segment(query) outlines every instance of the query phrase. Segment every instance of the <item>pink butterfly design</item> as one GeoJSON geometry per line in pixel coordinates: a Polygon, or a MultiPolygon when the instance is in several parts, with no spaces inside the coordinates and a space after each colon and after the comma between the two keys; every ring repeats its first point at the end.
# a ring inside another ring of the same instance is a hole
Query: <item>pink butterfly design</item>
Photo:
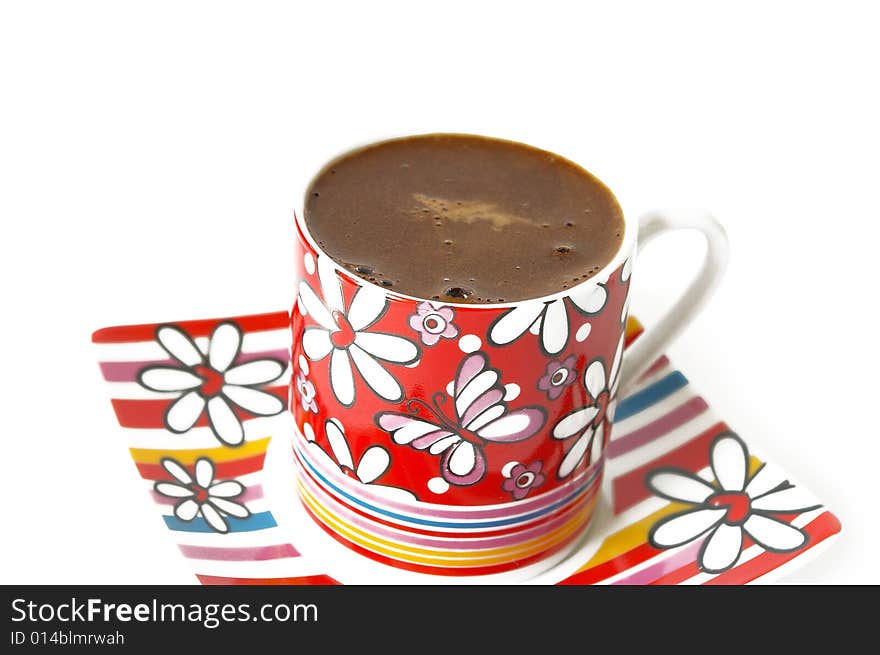
{"type": "Polygon", "coordinates": [[[410,413],[392,412],[378,412],[375,417],[376,424],[383,430],[390,433],[395,443],[427,451],[433,455],[440,455],[440,471],[444,480],[453,485],[468,486],[479,482],[486,473],[487,463],[483,448],[489,443],[514,443],[530,438],[540,430],[546,421],[546,412],[542,407],[530,406],[510,411],[504,401],[505,389],[499,384],[500,372],[490,367],[485,353],[477,352],[463,359],[458,368],[451,393],[454,404],[454,418],[449,416],[442,408],[450,397],[442,392],[434,393],[430,404],[420,399],[411,399],[405,404],[410,413]],[[423,411],[427,416],[419,416],[423,411]]]}

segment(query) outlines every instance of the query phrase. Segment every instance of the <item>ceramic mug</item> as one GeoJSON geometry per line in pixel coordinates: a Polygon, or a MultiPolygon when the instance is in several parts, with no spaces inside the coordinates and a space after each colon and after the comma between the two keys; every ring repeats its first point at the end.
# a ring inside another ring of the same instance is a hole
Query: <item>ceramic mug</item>
{"type": "Polygon", "coordinates": [[[626,218],[623,241],[613,260],[589,280],[542,298],[494,304],[456,304],[409,296],[352,275],[321,250],[300,214],[295,217],[297,296],[291,315],[293,376],[290,406],[298,429],[293,438],[299,496],[310,517],[330,535],[353,550],[376,561],[417,572],[454,576],[486,575],[558,559],[588,526],[599,498],[604,460],[618,394],[657,358],[670,340],[692,319],[720,277],[727,261],[727,241],[721,225],[707,215],[657,212],[634,222],[626,218]],[[694,228],[704,235],[708,248],[700,271],[680,299],[623,354],[629,292],[636,249],[663,232],[694,228]]]}

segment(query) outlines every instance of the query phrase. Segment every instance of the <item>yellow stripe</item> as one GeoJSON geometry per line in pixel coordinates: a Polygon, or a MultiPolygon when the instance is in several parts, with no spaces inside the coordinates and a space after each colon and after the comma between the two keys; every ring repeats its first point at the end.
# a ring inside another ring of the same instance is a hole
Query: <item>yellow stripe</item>
{"type": "Polygon", "coordinates": [[[179,450],[131,448],[130,453],[135,462],[143,464],[158,464],[164,458],[170,457],[185,465],[192,465],[199,457],[207,457],[215,463],[233,461],[265,453],[271,437],[267,437],[262,439],[248,442],[236,448],[224,446],[213,448],[179,450]]]}
{"type": "MultiPolygon", "coordinates": [[[[629,525],[606,539],[592,558],[577,570],[577,574],[602,564],[614,558],[647,542],[650,529],[660,519],[676,512],[691,508],[692,505],[681,503],[670,503],[659,510],[634,523],[629,525]]],[[[753,476],[761,465],[761,461],[752,455],[749,464],[749,477],[753,476]]],[[[713,481],[712,485],[718,488],[717,482],[713,481]]]]}
{"type": "Polygon", "coordinates": [[[628,316],[625,332],[626,338],[629,339],[634,333],[638,332],[643,329],[642,325],[636,318],[632,316],[628,316]]]}
{"type": "Polygon", "coordinates": [[[368,534],[352,526],[342,523],[323,509],[313,496],[299,484],[299,490],[304,502],[325,522],[338,533],[369,550],[402,560],[445,567],[469,567],[477,565],[482,566],[497,563],[504,563],[538,553],[562,541],[581,526],[582,521],[595,505],[596,497],[570,521],[552,533],[513,548],[489,549],[480,552],[481,556],[476,556],[472,553],[460,553],[403,546],[368,534]],[[500,555],[483,555],[491,553],[503,553],[500,555]]]}

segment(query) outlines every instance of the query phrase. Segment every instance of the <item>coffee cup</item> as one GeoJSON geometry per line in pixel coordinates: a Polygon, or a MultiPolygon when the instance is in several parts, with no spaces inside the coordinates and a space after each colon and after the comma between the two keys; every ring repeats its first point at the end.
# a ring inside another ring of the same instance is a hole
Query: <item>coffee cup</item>
{"type": "Polygon", "coordinates": [[[290,408],[296,425],[293,444],[299,498],[308,514],[329,536],[369,559],[410,571],[445,576],[482,576],[558,561],[587,529],[601,500],[605,448],[612,436],[614,413],[621,391],[632,385],[691,320],[711,294],[727,263],[727,242],[722,226],[705,213],[658,211],[634,220],[624,214],[622,235],[613,256],[590,277],[549,294],[512,301],[464,302],[410,294],[360,276],[321,247],[302,211],[296,213],[296,300],[291,311],[292,367],[290,408]],[[704,235],[707,247],[700,270],[678,300],[632,344],[627,343],[626,323],[637,252],[661,233],[694,229],[704,235]]]}

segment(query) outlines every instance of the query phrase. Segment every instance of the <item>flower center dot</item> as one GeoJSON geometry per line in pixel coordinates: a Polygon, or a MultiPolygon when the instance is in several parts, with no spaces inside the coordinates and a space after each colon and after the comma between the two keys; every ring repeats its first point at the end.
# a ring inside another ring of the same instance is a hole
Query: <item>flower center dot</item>
{"type": "Polygon", "coordinates": [[[351,346],[354,342],[356,335],[347,318],[337,310],[333,310],[332,315],[339,329],[330,335],[331,342],[335,348],[346,349],[351,346]]]}
{"type": "Polygon", "coordinates": [[[196,494],[194,498],[198,503],[203,503],[207,501],[209,497],[209,493],[207,489],[196,484],[191,487],[196,494]]]}
{"type": "Polygon", "coordinates": [[[209,398],[218,395],[224,383],[224,379],[222,374],[209,366],[205,365],[198,365],[193,369],[196,374],[204,380],[199,388],[202,395],[209,398]]]}
{"type": "Polygon", "coordinates": [[[749,517],[751,509],[750,499],[747,494],[740,492],[720,492],[710,496],[707,500],[708,506],[719,508],[727,507],[727,513],[725,517],[725,522],[731,525],[740,525],[749,517]]]}

